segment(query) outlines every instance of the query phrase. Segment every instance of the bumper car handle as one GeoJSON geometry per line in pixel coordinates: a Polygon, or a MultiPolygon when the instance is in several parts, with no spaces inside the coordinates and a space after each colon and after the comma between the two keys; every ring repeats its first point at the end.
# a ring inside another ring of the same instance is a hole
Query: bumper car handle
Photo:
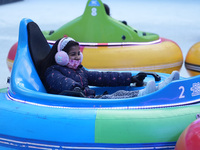
{"type": "Polygon", "coordinates": [[[155,81],[160,81],[161,79],[161,78],[157,73],[153,72],[140,72],[137,74],[141,74],[152,75],[154,77],[155,81]]]}

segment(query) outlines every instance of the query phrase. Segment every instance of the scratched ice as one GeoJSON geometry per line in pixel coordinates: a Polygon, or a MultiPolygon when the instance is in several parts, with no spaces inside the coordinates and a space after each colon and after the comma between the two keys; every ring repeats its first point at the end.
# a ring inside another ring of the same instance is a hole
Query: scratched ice
{"type": "Polygon", "coordinates": [[[200,95],[200,83],[198,81],[197,83],[193,83],[193,84],[190,90],[193,91],[192,96],[195,96],[200,95]]]}

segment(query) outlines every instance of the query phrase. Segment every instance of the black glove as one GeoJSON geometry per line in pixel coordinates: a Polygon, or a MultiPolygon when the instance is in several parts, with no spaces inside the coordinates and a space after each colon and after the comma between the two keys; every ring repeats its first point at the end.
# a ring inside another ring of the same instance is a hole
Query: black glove
{"type": "Polygon", "coordinates": [[[78,92],[82,92],[82,91],[80,87],[76,87],[71,91],[78,92]]]}
{"type": "Polygon", "coordinates": [[[86,97],[84,93],[83,94],[83,90],[79,87],[75,87],[73,90],[73,92],[78,93],[76,94],[80,96],[78,97],[86,97]]]}
{"type": "Polygon", "coordinates": [[[139,87],[144,85],[144,82],[143,81],[147,75],[148,74],[143,73],[139,73],[136,75],[131,77],[131,81],[132,83],[136,83],[136,87],[137,85],[139,87]]]}
{"type": "Polygon", "coordinates": [[[65,90],[58,94],[63,95],[69,96],[82,97],[86,97],[83,93],[83,92],[80,87],[76,87],[72,90],[65,90]]]}
{"type": "Polygon", "coordinates": [[[147,75],[150,75],[154,77],[155,81],[160,81],[161,79],[161,77],[157,74],[153,72],[154,73],[150,72],[140,72],[136,75],[131,77],[131,81],[132,83],[136,83],[136,86],[143,86],[144,84],[143,80],[144,80],[146,76],[147,78],[147,75]]]}

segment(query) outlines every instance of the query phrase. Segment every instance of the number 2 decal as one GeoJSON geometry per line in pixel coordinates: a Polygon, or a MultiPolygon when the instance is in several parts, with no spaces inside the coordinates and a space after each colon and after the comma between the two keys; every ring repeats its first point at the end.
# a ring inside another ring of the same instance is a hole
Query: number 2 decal
{"type": "Polygon", "coordinates": [[[184,86],[180,86],[179,89],[180,90],[182,90],[180,95],[179,98],[179,99],[184,98],[185,98],[184,91],[185,93],[185,89],[184,86]]]}

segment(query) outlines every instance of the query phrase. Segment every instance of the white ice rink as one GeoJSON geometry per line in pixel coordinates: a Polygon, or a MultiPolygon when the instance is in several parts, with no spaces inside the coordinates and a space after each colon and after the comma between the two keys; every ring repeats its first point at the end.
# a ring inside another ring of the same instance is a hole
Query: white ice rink
{"type": "MultiPolygon", "coordinates": [[[[161,38],[162,37],[170,39],[174,41],[179,45],[182,50],[184,58],[185,58],[188,51],[193,44],[200,41],[200,0],[101,0],[110,6],[111,12],[111,16],[116,19],[121,20],[126,20],[130,26],[140,30],[159,34],[161,38]]],[[[18,2],[2,5],[0,5],[0,74],[0,88],[5,86],[7,77],[10,76],[6,63],[7,55],[9,50],[13,44],[17,41],[18,37],[19,28],[19,24],[22,18],[29,18],[36,22],[42,30],[53,30],[57,29],[66,23],[81,15],[84,11],[87,1],[88,0],[26,0],[18,2]]],[[[183,65],[181,72],[181,76],[188,77],[188,75],[183,65]]]]}

